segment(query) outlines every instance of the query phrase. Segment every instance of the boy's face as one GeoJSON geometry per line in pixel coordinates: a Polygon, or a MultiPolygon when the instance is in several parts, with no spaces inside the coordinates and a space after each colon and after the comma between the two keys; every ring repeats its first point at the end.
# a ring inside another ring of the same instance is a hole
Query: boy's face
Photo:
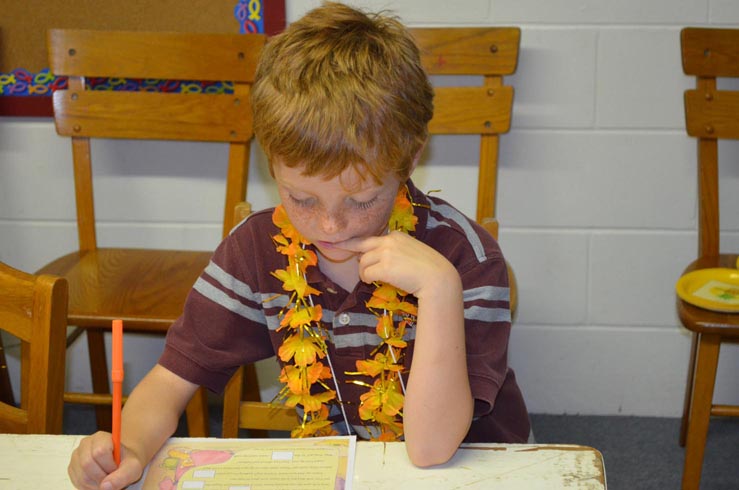
{"type": "Polygon", "coordinates": [[[292,223],[303,236],[315,245],[321,255],[332,262],[343,262],[354,256],[353,252],[342,249],[340,244],[349,239],[376,236],[386,233],[388,220],[401,182],[394,176],[388,176],[383,183],[379,185],[370,177],[363,179],[355,167],[350,167],[337,177],[327,179],[322,176],[305,176],[300,166],[291,168],[281,164],[278,158],[273,163],[273,171],[282,203],[292,223]]]}

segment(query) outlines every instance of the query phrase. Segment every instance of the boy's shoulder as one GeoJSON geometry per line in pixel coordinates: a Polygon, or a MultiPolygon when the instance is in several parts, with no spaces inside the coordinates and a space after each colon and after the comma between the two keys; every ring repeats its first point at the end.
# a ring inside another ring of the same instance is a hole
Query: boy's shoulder
{"type": "Polygon", "coordinates": [[[479,263],[502,258],[502,253],[498,243],[486,229],[463,213],[450,203],[436,196],[426,196],[429,207],[426,216],[423,241],[450,259],[454,257],[473,260],[479,263]]]}
{"type": "Polygon", "coordinates": [[[272,221],[272,216],[275,208],[267,208],[253,212],[243,219],[233,227],[229,235],[242,236],[246,234],[261,233],[266,233],[268,238],[273,234],[276,228],[272,221]]]}

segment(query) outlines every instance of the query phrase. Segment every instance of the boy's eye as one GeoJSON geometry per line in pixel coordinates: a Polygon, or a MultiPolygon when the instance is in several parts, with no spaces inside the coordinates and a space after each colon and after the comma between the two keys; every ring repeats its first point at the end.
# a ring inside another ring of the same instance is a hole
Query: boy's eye
{"type": "Polygon", "coordinates": [[[289,195],[290,200],[295,204],[300,207],[304,207],[306,208],[311,207],[314,203],[314,198],[299,199],[291,195],[289,195]]]}
{"type": "Polygon", "coordinates": [[[376,202],[378,198],[376,196],[371,199],[367,201],[356,201],[353,199],[351,199],[352,204],[355,208],[362,209],[368,209],[372,207],[376,202]]]}

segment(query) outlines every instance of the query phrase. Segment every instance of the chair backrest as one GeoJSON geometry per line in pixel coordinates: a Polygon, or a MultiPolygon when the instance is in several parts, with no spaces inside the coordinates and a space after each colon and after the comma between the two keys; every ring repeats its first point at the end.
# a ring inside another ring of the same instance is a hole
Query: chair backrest
{"type": "Polygon", "coordinates": [[[67,283],[65,279],[53,276],[28,274],[0,263],[0,329],[19,339],[21,345],[20,408],[0,402],[0,433],[37,433],[60,434],[62,430],[63,397],[65,370],[67,296],[67,283]]]}
{"type": "Polygon", "coordinates": [[[510,128],[514,88],[503,84],[503,76],[513,74],[517,67],[520,39],[520,29],[516,27],[484,27],[480,28],[412,28],[411,32],[419,46],[424,67],[429,75],[477,75],[482,77],[482,83],[477,86],[435,86],[434,116],[429,125],[430,134],[480,134],[480,146],[476,220],[487,228],[497,238],[496,202],[499,134],[507,132],[510,128]]]}
{"type": "Polygon", "coordinates": [[[230,144],[224,211],[223,234],[231,230],[234,205],[244,199],[248,177],[248,162],[250,143],[253,135],[249,93],[258,58],[265,41],[265,35],[176,33],[168,32],[128,32],[55,29],[48,32],[48,46],[51,71],[56,75],[69,77],[68,89],[56,91],[53,98],[56,129],[58,134],[72,137],[79,241],[81,251],[96,249],[95,219],[93,195],[90,138],[113,138],[225,142],[230,144]],[[172,83],[181,82],[185,93],[150,92],[146,90],[122,91],[85,89],[86,77],[138,80],[165,80],[172,83]],[[228,87],[233,86],[232,93],[211,93],[198,87],[195,82],[223,82],[228,87]]]}
{"type": "Polygon", "coordinates": [[[714,256],[720,253],[719,192],[718,161],[718,139],[739,139],[739,91],[721,90],[717,89],[717,77],[739,78],[739,29],[696,28],[690,27],[681,31],[682,64],[685,74],[696,76],[696,88],[685,92],[684,98],[687,133],[698,140],[699,191],[699,256],[714,256]]]}

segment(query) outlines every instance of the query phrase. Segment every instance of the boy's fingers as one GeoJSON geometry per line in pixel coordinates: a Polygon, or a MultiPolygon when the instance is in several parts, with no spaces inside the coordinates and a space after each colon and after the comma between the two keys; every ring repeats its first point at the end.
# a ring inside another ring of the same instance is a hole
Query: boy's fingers
{"type": "Polygon", "coordinates": [[[344,250],[353,252],[358,253],[363,253],[368,249],[367,242],[370,239],[364,238],[354,238],[335,244],[336,247],[344,250]]]}
{"type": "Polygon", "coordinates": [[[126,487],[139,479],[141,475],[141,469],[140,465],[136,459],[131,457],[122,460],[120,465],[117,470],[111,473],[102,480],[100,488],[103,490],[117,490],[126,488],[126,487]]]}

